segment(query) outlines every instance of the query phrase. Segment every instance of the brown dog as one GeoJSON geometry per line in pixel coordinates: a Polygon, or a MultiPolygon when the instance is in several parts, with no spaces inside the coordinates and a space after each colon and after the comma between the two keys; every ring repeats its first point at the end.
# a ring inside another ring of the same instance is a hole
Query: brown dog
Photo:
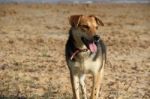
{"type": "Polygon", "coordinates": [[[68,67],[69,67],[71,80],[74,97],[76,99],[80,99],[79,92],[80,86],[81,84],[81,88],[84,99],[87,99],[85,83],[84,84],[85,74],[89,72],[92,73],[93,77],[93,85],[92,90],[91,99],[98,99],[99,90],[100,88],[100,84],[102,79],[104,66],[106,58],[106,50],[105,46],[103,42],[100,38],[100,36],[96,35],[97,30],[99,25],[104,25],[101,20],[96,17],[92,15],[88,16],[80,15],[74,15],[70,17],[69,20],[71,27],[69,33],[69,37],[66,46],[66,59],[68,67]]]}

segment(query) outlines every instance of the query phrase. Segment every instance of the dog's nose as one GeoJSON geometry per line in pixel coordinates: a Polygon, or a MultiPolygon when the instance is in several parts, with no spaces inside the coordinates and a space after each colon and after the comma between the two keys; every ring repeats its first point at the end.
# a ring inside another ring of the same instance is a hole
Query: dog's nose
{"type": "Polygon", "coordinates": [[[93,38],[94,42],[96,43],[100,41],[100,36],[98,35],[94,35],[93,38]]]}

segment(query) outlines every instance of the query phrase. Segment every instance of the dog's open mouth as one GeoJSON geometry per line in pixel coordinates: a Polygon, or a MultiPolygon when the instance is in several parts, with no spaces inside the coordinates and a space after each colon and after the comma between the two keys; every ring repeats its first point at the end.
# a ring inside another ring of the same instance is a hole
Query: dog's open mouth
{"type": "Polygon", "coordinates": [[[89,40],[83,37],[81,37],[82,42],[84,43],[89,50],[93,53],[97,52],[97,47],[94,41],[95,40],[89,40]]]}

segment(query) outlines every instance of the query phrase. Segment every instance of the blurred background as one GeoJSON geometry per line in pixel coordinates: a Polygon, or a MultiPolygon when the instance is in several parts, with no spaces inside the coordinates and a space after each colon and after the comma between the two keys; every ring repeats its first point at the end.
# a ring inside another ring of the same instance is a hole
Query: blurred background
{"type": "Polygon", "coordinates": [[[100,2],[105,3],[150,3],[150,0],[0,0],[1,3],[8,3],[12,2],[15,3],[13,2],[18,3],[96,3],[100,2]]]}
{"type": "MultiPolygon", "coordinates": [[[[105,68],[103,84],[99,99],[150,99],[150,29],[150,0],[81,0],[0,0],[0,99],[72,99],[73,95],[72,93],[69,72],[68,68],[66,64],[64,51],[70,25],[68,21],[69,16],[77,14],[88,15],[94,15],[101,19],[104,25],[99,27],[97,34],[101,36],[107,47],[107,62],[105,68]]],[[[91,75],[87,75],[86,83],[88,95],[89,97],[91,92],[92,77],[91,75]]]]}

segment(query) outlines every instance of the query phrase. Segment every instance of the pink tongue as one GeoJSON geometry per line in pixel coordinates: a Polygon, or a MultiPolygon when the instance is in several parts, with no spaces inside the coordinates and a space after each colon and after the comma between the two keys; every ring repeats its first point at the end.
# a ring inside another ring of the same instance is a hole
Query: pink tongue
{"type": "Polygon", "coordinates": [[[93,42],[89,44],[89,48],[92,53],[93,51],[93,53],[97,51],[97,47],[94,42],[93,42]]]}

